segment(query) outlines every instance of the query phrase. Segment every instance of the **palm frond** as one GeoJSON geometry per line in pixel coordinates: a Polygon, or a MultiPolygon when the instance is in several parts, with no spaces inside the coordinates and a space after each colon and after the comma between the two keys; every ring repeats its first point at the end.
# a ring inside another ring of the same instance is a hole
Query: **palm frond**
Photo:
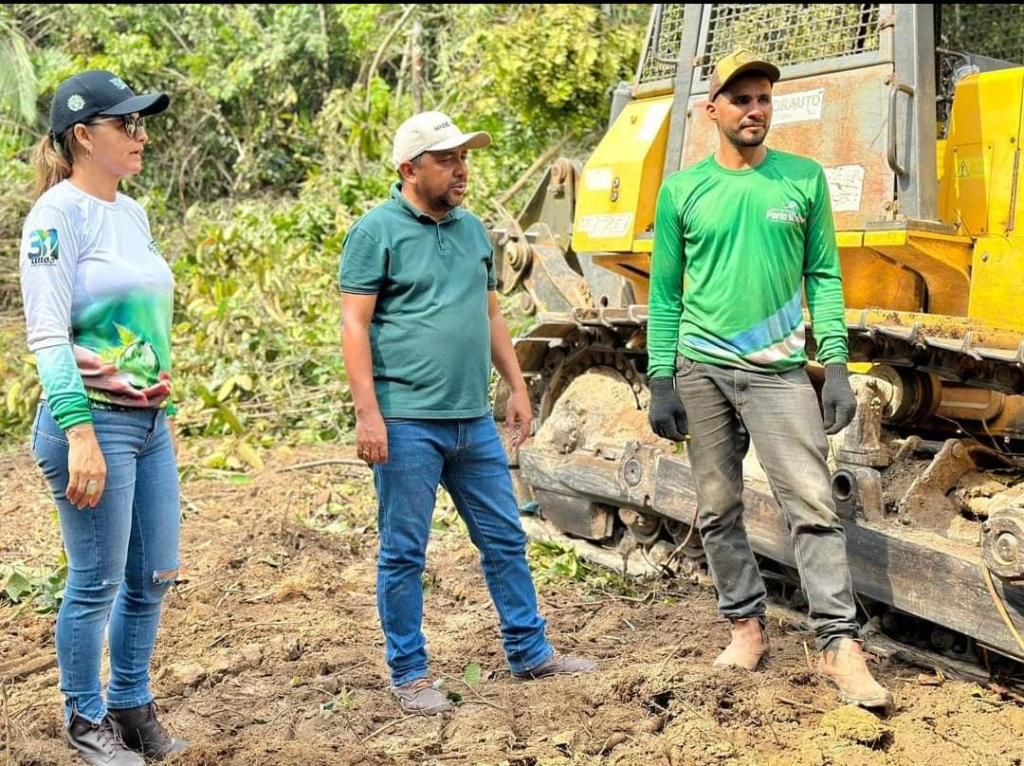
{"type": "Polygon", "coordinates": [[[16,26],[6,19],[0,18],[0,108],[10,112],[25,125],[31,125],[36,119],[36,101],[38,93],[38,83],[25,40],[16,26]]]}

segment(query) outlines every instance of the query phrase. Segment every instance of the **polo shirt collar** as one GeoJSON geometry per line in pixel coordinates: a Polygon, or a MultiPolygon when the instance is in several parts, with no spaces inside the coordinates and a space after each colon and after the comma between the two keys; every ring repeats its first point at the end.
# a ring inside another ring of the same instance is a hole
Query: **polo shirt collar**
{"type": "Polygon", "coordinates": [[[439,221],[435,221],[432,217],[420,210],[407,199],[402,193],[402,185],[400,181],[394,182],[391,188],[391,199],[396,203],[407,213],[421,222],[440,225],[459,220],[465,215],[465,211],[458,207],[451,210],[444,218],[439,221]]]}

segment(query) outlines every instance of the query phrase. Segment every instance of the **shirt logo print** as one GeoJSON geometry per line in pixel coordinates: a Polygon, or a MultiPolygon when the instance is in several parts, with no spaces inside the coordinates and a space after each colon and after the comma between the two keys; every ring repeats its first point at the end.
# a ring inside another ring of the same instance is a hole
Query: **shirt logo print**
{"type": "Polygon", "coordinates": [[[57,229],[52,229],[32,230],[29,237],[29,249],[27,255],[32,266],[55,265],[59,258],[59,247],[57,229]]]}
{"type": "Polygon", "coordinates": [[[806,220],[799,210],[799,205],[794,199],[786,202],[784,208],[769,208],[766,212],[766,219],[773,222],[786,224],[799,225],[804,224],[806,220]]]}

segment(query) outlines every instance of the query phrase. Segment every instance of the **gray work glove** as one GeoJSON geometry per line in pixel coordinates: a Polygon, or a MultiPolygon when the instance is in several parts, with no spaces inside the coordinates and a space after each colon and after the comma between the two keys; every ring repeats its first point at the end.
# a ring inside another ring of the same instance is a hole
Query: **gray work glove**
{"type": "Polygon", "coordinates": [[[849,373],[846,364],[842,363],[825,364],[825,382],[822,393],[823,411],[823,422],[826,434],[832,435],[837,433],[848,425],[854,417],[857,407],[856,399],[849,382],[849,373]]]}
{"type": "Polygon", "coordinates": [[[649,420],[653,431],[660,437],[669,439],[675,442],[683,442],[686,438],[688,427],[686,412],[674,386],[674,381],[672,376],[651,379],[649,383],[651,398],[649,413],[649,420]]]}

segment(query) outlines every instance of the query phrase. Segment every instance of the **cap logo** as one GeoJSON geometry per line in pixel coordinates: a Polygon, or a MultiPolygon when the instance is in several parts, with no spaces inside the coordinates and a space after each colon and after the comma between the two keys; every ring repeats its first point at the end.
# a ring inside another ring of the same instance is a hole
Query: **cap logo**
{"type": "Polygon", "coordinates": [[[433,130],[437,131],[446,128],[453,127],[449,121],[445,121],[438,124],[433,127],[433,130]]]}
{"type": "Polygon", "coordinates": [[[80,94],[73,94],[68,98],[67,103],[68,109],[74,112],[77,112],[81,110],[85,107],[85,100],[80,94]]]}
{"type": "Polygon", "coordinates": [[[120,90],[124,90],[128,88],[127,84],[122,80],[118,77],[113,77],[108,81],[113,85],[120,90]]]}

